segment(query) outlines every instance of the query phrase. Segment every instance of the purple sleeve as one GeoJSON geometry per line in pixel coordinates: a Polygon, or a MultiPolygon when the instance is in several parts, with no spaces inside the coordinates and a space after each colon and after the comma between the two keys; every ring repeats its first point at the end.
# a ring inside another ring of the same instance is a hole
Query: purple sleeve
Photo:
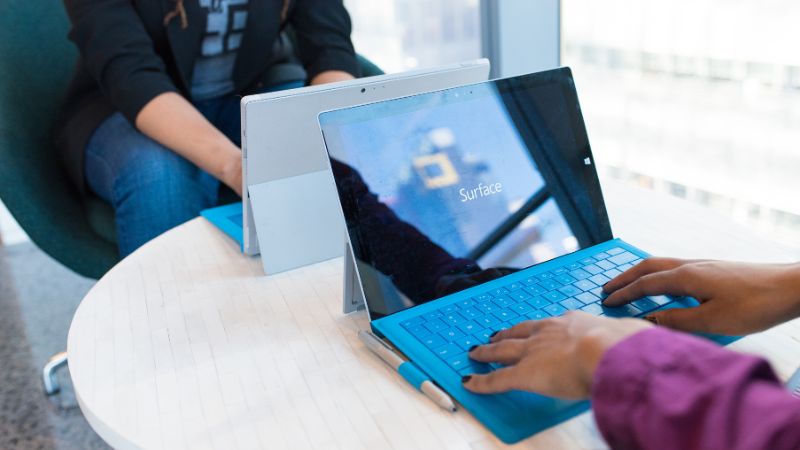
{"type": "Polygon", "coordinates": [[[610,349],[602,359],[595,375],[592,398],[595,416],[599,429],[612,448],[745,449],[800,449],[800,401],[784,389],[767,362],[762,359],[724,349],[704,339],[655,327],[639,333],[626,339],[610,349]]]}

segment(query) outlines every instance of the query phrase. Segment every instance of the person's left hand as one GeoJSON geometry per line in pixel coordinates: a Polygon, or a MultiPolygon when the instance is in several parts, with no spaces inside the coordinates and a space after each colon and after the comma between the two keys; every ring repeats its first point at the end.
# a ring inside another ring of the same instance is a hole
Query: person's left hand
{"type": "Polygon", "coordinates": [[[511,328],[500,332],[493,336],[489,344],[473,348],[469,355],[474,360],[487,363],[494,362],[508,366],[484,375],[475,374],[463,377],[463,384],[465,388],[476,393],[495,393],[513,390],[523,390],[560,398],[581,399],[590,395],[593,376],[602,357],[608,349],[627,337],[654,325],[646,321],[637,319],[615,319],[594,316],[581,312],[571,312],[556,318],[523,322],[511,328]]]}

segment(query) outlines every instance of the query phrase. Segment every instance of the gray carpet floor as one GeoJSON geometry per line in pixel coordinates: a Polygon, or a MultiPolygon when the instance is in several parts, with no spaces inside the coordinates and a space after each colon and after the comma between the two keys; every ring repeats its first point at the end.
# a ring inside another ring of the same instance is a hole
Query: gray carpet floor
{"type": "Polygon", "coordinates": [[[72,316],[80,301],[94,282],[76,275],[54,261],[29,242],[5,247],[0,244],[0,449],[104,449],[108,447],[93,431],[84,418],[76,402],[67,370],[62,370],[59,377],[63,392],[50,398],[44,396],[40,379],[41,368],[52,354],[65,350],[67,333],[72,316]]]}

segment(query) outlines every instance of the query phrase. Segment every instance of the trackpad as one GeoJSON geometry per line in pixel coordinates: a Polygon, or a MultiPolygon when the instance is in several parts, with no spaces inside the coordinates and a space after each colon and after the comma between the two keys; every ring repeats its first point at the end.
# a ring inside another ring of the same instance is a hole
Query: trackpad
{"type": "Polygon", "coordinates": [[[249,191],[253,214],[265,274],[272,274],[319,262],[341,256],[343,252],[344,224],[332,174],[328,170],[324,170],[249,186],[249,191]]]}

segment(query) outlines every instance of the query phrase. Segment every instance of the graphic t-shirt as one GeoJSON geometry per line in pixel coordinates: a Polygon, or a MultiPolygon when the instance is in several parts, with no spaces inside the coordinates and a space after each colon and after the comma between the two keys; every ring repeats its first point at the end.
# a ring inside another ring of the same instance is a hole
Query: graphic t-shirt
{"type": "Polygon", "coordinates": [[[200,51],[200,55],[195,64],[192,81],[191,93],[194,100],[203,100],[220,97],[234,92],[233,71],[237,50],[239,49],[246,25],[248,13],[248,0],[199,0],[200,6],[207,12],[207,25],[200,51]]]}

